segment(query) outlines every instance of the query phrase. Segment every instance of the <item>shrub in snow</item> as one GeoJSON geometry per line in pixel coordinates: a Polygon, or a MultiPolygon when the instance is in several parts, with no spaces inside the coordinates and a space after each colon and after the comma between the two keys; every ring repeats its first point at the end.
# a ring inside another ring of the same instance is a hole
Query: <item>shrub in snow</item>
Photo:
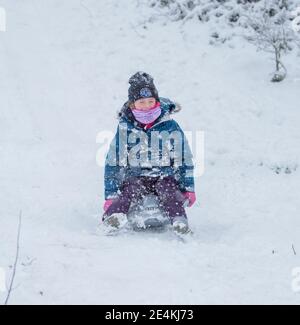
{"type": "Polygon", "coordinates": [[[297,38],[289,18],[290,16],[286,8],[280,0],[276,1],[264,1],[263,7],[252,6],[247,13],[243,14],[247,16],[248,24],[250,30],[246,37],[246,39],[257,46],[257,49],[267,52],[272,53],[274,58],[275,68],[271,81],[276,82],[282,81],[285,78],[287,71],[282,61],[282,55],[293,49],[293,44],[297,42],[297,38]]]}
{"type": "MultiPolygon", "coordinates": [[[[150,0],[151,7],[156,9],[161,14],[154,15],[157,19],[162,16],[164,20],[171,21],[181,21],[182,24],[191,19],[195,19],[201,23],[209,24],[212,31],[209,36],[209,44],[214,45],[218,45],[223,44],[237,35],[245,36],[247,40],[256,45],[258,50],[262,50],[273,54],[275,65],[275,71],[272,75],[272,82],[282,81],[285,77],[287,72],[282,60],[283,55],[293,49],[294,45],[300,46],[300,4],[299,0],[150,0]]],[[[144,0],[144,3],[149,5],[149,0],[144,0]]]]}
{"type": "Polygon", "coordinates": [[[189,13],[191,11],[199,4],[199,0],[152,0],[150,3],[151,7],[158,7],[164,9],[166,9],[171,20],[180,20],[185,18],[189,13]]]}
{"type": "MultiPolygon", "coordinates": [[[[290,18],[292,26],[292,28],[296,35],[296,42],[299,48],[300,48],[300,2],[299,5],[296,9],[291,12],[290,18]]],[[[299,54],[300,56],[300,53],[299,54]]]]}

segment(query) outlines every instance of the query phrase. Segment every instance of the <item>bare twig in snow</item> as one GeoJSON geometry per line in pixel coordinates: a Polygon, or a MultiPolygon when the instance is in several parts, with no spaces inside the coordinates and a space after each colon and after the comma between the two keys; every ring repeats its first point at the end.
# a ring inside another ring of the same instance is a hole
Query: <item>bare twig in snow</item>
{"type": "Polygon", "coordinates": [[[296,254],[296,252],[293,244],[292,243],[292,247],[294,254],[295,256],[296,254]]]}
{"type": "Polygon", "coordinates": [[[16,254],[13,269],[13,271],[10,283],[8,290],[7,296],[5,301],[4,304],[7,305],[9,301],[10,296],[12,291],[14,281],[17,267],[19,256],[20,238],[21,231],[22,217],[22,211],[20,211],[19,218],[18,230],[17,239],[16,254]]]}

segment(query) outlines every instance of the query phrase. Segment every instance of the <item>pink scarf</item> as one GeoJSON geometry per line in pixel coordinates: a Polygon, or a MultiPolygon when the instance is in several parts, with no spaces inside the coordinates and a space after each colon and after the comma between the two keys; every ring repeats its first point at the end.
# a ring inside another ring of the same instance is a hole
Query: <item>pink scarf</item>
{"type": "Polygon", "coordinates": [[[154,122],[161,114],[161,110],[160,103],[157,103],[154,107],[149,110],[145,111],[145,110],[132,109],[133,114],[136,120],[143,124],[148,124],[154,122]]]}

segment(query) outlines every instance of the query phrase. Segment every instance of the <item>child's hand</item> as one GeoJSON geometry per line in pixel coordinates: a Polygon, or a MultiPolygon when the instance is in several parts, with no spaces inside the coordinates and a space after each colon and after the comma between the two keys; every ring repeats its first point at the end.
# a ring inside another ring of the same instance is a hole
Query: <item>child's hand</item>
{"type": "Polygon", "coordinates": [[[105,200],[105,202],[103,208],[105,212],[106,212],[113,202],[115,200],[112,199],[109,199],[105,200]]]}
{"type": "Polygon", "coordinates": [[[186,199],[187,201],[188,199],[188,207],[190,207],[194,204],[196,200],[196,196],[194,192],[184,192],[183,194],[186,199]]]}

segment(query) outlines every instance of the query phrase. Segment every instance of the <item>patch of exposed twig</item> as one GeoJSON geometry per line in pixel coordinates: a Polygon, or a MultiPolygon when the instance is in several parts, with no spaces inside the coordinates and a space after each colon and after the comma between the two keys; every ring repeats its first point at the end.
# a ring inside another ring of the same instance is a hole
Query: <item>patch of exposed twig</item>
{"type": "Polygon", "coordinates": [[[20,211],[19,216],[18,232],[17,236],[16,251],[15,260],[14,262],[12,275],[6,298],[4,304],[7,305],[9,301],[10,297],[13,287],[13,285],[16,273],[19,256],[20,243],[20,239],[22,220],[22,211],[20,211]]]}

